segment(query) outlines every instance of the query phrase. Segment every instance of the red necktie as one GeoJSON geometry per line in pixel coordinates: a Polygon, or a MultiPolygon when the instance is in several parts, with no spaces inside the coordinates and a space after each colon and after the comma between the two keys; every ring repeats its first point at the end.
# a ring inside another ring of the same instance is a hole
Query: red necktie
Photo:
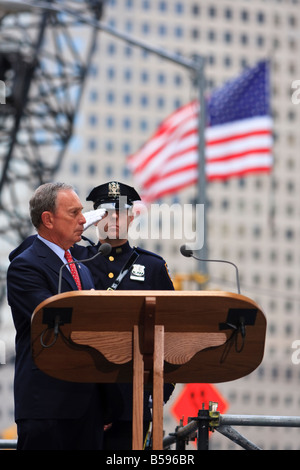
{"type": "MultiPolygon", "coordinates": [[[[82,289],[80,280],[76,266],[74,263],[70,263],[72,264],[69,264],[70,270],[73,277],[77,286],[78,290],[80,290],[82,289]]],[[[68,263],[72,262],[73,260],[72,256],[69,251],[65,251],[65,257],[68,263]]]]}

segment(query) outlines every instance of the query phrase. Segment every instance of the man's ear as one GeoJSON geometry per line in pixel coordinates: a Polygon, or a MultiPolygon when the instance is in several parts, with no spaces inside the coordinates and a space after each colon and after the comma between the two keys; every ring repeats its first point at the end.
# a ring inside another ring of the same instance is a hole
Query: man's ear
{"type": "Polygon", "coordinates": [[[45,227],[48,228],[52,228],[53,226],[53,214],[49,211],[44,211],[41,216],[42,221],[45,227]]]}

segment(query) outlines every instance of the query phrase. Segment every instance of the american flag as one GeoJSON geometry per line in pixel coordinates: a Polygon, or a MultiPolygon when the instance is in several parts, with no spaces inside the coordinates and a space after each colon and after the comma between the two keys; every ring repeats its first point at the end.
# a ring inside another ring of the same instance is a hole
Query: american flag
{"type": "MultiPolygon", "coordinates": [[[[206,104],[207,124],[205,131],[205,174],[208,181],[229,179],[236,176],[240,177],[251,173],[270,172],[272,165],[272,121],[270,113],[269,63],[262,61],[252,68],[245,69],[239,77],[226,83],[223,87],[214,91],[208,99],[206,104]]],[[[163,121],[149,141],[134,154],[128,157],[128,165],[132,172],[137,186],[144,201],[149,203],[170,194],[175,193],[186,187],[198,183],[198,160],[199,126],[198,117],[200,109],[198,101],[194,101],[178,109],[163,121]]]]}

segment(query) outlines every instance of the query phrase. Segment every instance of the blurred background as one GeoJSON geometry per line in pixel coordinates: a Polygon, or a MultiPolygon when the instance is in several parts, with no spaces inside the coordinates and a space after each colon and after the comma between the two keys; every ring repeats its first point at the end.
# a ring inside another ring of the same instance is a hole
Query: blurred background
{"type": "MultiPolygon", "coordinates": [[[[32,230],[28,214],[28,199],[40,183],[56,180],[74,185],[87,211],[93,207],[84,200],[93,187],[110,180],[123,181],[143,193],[141,178],[131,170],[129,158],[154,136],[160,124],[180,108],[202,96],[215,96],[222,116],[230,104],[214,93],[262,62],[267,63],[268,76],[263,84],[267,106],[258,114],[267,114],[272,122],[271,159],[266,167],[248,169],[209,180],[199,189],[199,178],[156,197],[152,202],[183,205],[205,203],[206,230],[204,252],[210,259],[226,259],[236,264],[239,268],[241,293],[257,302],[267,317],[267,332],[264,358],[260,366],[248,376],[232,382],[198,387],[192,391],[179,383],[171,400],[165,407],[165,433],[173,432],[193,396],[195,417],[199,403],[216,397],[225,413],[270,416],[298,416],[300,409],[300,366],[292,360],[294,341],[300,340],[300,153],[300,94],[297,89],[300,78],[300,0],[190,0],[186,1],[168,0],[72,0],[66,1],[0,1],[0,193],[0,339],[1,343],[0,388],[0,434],[5,437],[14,436],[13,395],[14,330],[6,298],[6,274],[9,254],[32,230]]],[[[215,263],[204,266],[180,254],[180,245],[186,240],[142,239],[139,245],[164,256],[177,289],[186,290],[210,289],[236,292],[235,273],[231,266],[215,263]]],[[[299,449],[300,428],[245,427],[238,430],[263,449],[299,449]]],[[[210,447],[216,449],[238,449],[236,445],[216,432],[210,438],[210,447]]],[[[255,108],[256,91],[245,85],[250,92],[246,107],[255,108]]]]}

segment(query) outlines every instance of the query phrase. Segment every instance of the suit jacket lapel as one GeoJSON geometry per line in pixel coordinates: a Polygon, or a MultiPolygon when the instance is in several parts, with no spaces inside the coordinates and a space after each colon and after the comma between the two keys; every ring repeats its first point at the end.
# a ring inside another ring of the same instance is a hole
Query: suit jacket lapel
{"type": "MultiPolygon", "coordinates": [[[[43,264],[47,266],[49,270],[53,271],[59,276],[60,269],[63,264],[62,260],[44,243],[40,239],[36,238],[33,243],[33,247],[36,251],[38,256],[42,259],[43,264]]],[[[70,290],[76,290],[77,288],[76,284],[68,268],[65,266],[62,270],[62,277],[70,286],[70,290]]]]}

